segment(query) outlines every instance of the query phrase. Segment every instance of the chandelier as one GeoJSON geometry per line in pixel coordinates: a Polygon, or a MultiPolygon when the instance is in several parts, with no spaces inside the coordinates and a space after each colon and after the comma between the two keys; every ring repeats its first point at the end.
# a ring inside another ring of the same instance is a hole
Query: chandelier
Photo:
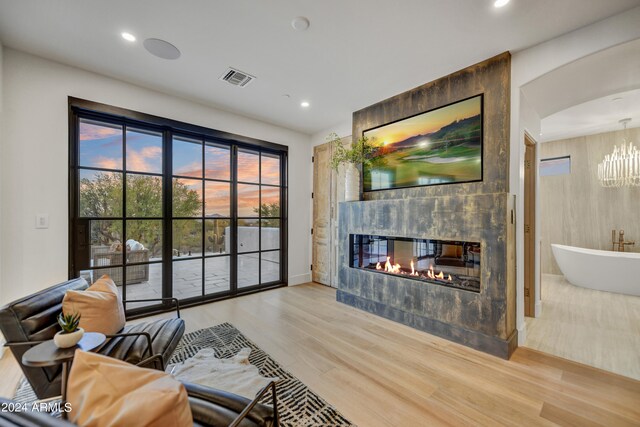
{"type": "MultiPolygon", "coordinates": [[[[632,142],[628,142],[623,137],[623,142],[620,148],[616,145],[612,153],[605,155],[603,161],[598,164],[598,177],[603,187],[623,187],[640,186],[640,150],[634,146],[632,142]]],[[[630,118],[620,120],[626,130],[627,123],[631,120],[630,118]]]]}

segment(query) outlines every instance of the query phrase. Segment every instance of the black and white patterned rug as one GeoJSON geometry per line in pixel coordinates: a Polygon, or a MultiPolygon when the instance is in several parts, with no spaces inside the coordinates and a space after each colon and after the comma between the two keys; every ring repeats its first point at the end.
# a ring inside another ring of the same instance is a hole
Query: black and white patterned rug
{"type": "MultiPolygon", "coordinates": [[[[181,362],[194,355],[202,348],[215,348],[217,358],[231,358],[243,348],[251,348],[251,353],[249,357],[250,363],[258,367],[260,374],[266,377],[280,377],[277,387],[278,407],[281,426],[349,426],[353,425],[333,407],[294,376],[285,370],[273,359],[232,325],[227,322],[213,327],[198,330],[184,335],[171,358],[170,363],[176,363],[181,362]]],[[[15,400],[22,403],[34,402],[37,398],[27,381],[23,378],[16,391],[15,400]]],[[[268,392],[260,402],[271,406],[271,396],[268,392]]]]}

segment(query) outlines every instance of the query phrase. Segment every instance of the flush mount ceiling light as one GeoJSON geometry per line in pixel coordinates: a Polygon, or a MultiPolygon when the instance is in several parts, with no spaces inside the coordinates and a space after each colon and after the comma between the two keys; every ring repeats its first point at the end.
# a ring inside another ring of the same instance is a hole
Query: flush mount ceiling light
{"type": "Polygon", "coordinates": [[[153,55],[163,59],[172,60],[178,59],[181,55],[181,53],[175,46],[168,42],[160,39],[153,38],[149,38],[144,40],[143,44],[146,50],[153,55]]]}
{"type": "Polygon", "coordinates": [[[304,31],[308,29],[310,25],[310,22],[308,18],[301,16],[299,16],[294,18],[291,22],[291,26],[297,31],[304,31]]]}
{"type": "Polygon", "coordinates": [[[123,39],[130,42],[134,42],[136,39],[136,37],[130,33],[128,32],[122,32],[121,35],[123,39]]]}
{"type": "Polygon", "coordinates": [[[308,108],[310,105],[310,103],[306,101],[302,101],[300,105],[304,108],[308,108]]]}
{"type": "Polygon", "coordinates": [[[503,7],[509,3],[511,1],[509,0],[495,0],[494,5],[494,7],[499,8],[503,7]]]}

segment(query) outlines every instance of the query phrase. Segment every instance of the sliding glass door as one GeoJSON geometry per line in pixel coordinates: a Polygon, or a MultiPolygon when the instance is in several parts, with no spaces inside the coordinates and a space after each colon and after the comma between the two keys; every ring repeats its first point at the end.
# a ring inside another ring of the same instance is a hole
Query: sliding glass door
{"type": "Polygon", "coordinates": [[[232,254],[231,250],[232,228],[232,151],[231,147],[216,144],[197,139],[173,135],[172,141],[172,187],[173,191],[172,210],[172,239],[173,243],[172,264],[172,295],[180,299],[187,299],[212,294],[229,292],[231,288],[232,254]]]}
{"type": "MultiPolygon", "coordinates": [[[[205,133],[199,134],[124,118],[74,110],[72,115],[70,185],[70,277],[83,276],[91,283],[104,274],[109,274],[126,300],[174,297],[186,302],[199,302],[284,283],[286,264],[283,260],[286,249],[286,215],[282,214],[286,199],[286,152],[221,138],[205,133]]],[[[129,311],[146,311],[161,307],[158,301],[126,305],[129,311]]]]}

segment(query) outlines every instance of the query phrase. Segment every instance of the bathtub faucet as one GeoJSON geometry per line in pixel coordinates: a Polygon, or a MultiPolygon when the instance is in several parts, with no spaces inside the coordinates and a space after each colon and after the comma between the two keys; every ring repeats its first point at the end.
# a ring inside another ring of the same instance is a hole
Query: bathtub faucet
{"type": "Polygon", "coordinates": [[[612,230],[612,234],[613,250],[614,252],[616,250],[615,246],[617,243],[618,247],[618,251],[623,252],[625,252],[625,246],[631,246],[635,245],[635,241],[625,241],[624,238],[624,230],[620,230],[618,237],[618,241],[616,243],[616,237],[615,239],[616,231],[617,230],[612,230]]]}

